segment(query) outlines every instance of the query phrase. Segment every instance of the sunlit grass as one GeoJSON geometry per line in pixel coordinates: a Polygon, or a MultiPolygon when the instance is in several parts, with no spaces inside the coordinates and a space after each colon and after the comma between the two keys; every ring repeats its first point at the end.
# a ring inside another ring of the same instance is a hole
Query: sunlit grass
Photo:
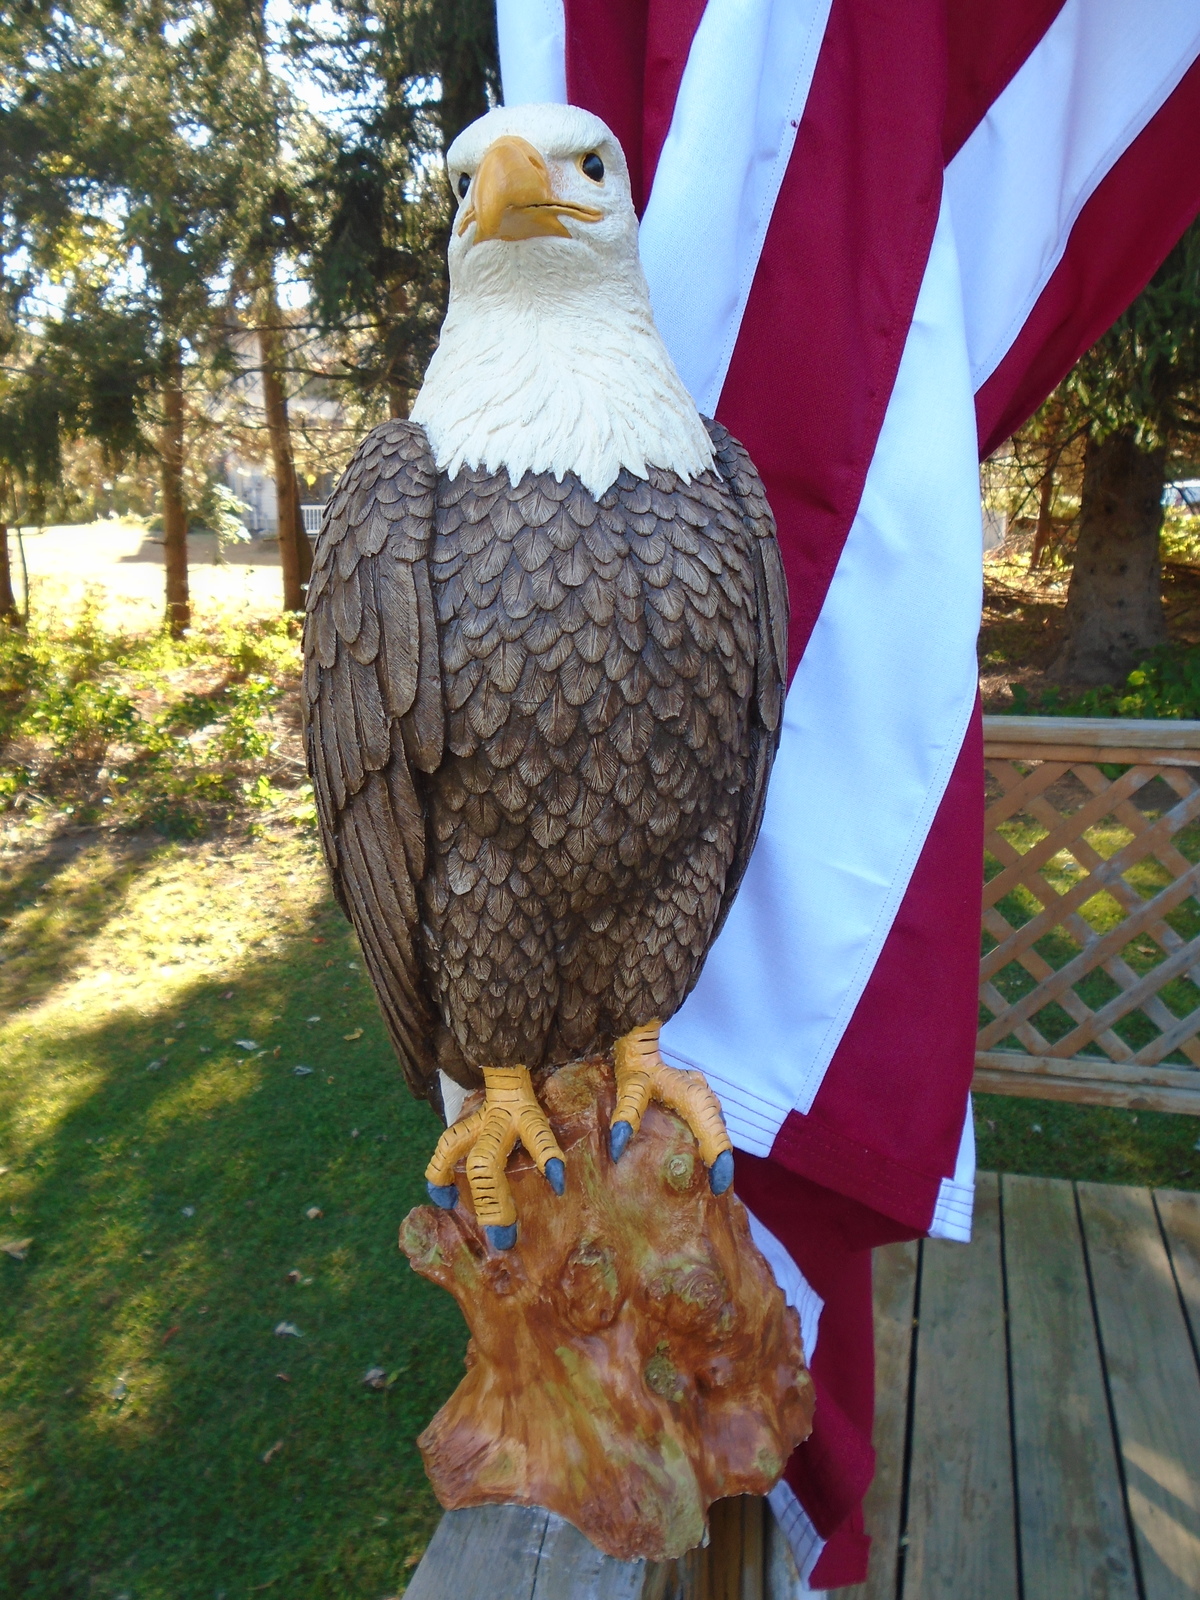
{"type": "Polygon", "coordinates": [[[340,1599],[398,1594],[437,1517],[414,1438],[459,1377],[465,1336],[454,1302],[411,1274],[396,1246],[397,1223],[422,1196],[421,1171],[438,1124],[403,1088],[347,927],[332,905],[312,838],[281,827],[262,839],[188,845],[82,836],[9,855],[0,911],[0,1243],[32,1240],[24,1261],[0,1253],[0,1593],[40,1600],[186,1600],[264,1592],[340,1599]],[[375,1364],[401,1376],[385,1394],[364,1388],[361,1375],[375,1364]],[[303,1337],[276,1336],[279,1322],[294,1324],[303,1337]]]}

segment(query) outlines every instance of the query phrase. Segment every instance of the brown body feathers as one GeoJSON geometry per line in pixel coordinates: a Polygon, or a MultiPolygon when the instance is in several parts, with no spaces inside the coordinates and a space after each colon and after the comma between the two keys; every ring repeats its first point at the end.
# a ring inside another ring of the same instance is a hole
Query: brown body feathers
{"type": "Polygon", "coordinates": [[[708,423],[717,467],[690,482],[653,467],[648,481],[624,472],[598,501],[572,476],[528,473],[514,488],[506,473],[464,469],[451,480],[438,473],[421,428],[392,420],[365,439],[331,501],[317,546],[305,632],[304,698],[308,752],[323,842],[339,898],[356,928],[392,1039],[414,1091],[438,1099],[436,1067],[473,1088],[483,1064],[540,1066],[593,1053],[640,1023],[674,1014],[693,985],[739,883],[758,829],[782,716],[786,661],[787,593],[770,511],[747,453],[716,423],[708,423]]]}

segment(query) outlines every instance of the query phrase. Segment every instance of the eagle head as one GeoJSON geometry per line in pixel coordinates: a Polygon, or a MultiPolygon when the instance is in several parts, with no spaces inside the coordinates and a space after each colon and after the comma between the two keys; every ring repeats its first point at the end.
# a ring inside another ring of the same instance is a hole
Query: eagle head
{"type": "Polygon", "coordinates": [[[638,228],[624,155],[615,136],[600,119],[579,107],[548,104],[496,108],[463,130],[447,152],[447,170],[458,204],[449,247],[450,300],[441,338],[411,415],[425,428],[439,468],[452,476],[464,466],[507,471],[514,484],[529,471],[574,472],[595,496],[604,493],[623,468],[643,478],[652,465],[692,477],[712,466],[712,443],[656,329],[638,250],[638,228]]]}

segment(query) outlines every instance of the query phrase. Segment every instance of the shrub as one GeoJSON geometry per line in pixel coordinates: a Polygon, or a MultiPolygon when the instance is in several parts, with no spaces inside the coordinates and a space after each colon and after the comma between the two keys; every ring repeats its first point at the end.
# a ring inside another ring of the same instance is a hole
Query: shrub
{"type": "MultiPolygon", "coordinates": [[[[287,762],[279,756],[280,741],[288,735],[283,702],[296,685],[300,663],[296,620],[283,617],[249,623],[223,620],[175,641],[166,633],[139,636],[105,631],[93,599],[69,628],[53,621],[33,625],[27,633],[0,625],[0,810],[70,802],[77,818],[106,816],[130,826],[152,825],[172,835],[193,836],[239,812],[251,815],[280,807],[301,775],[295,755],[287,762]]],[[[306,822],[311,807],[302,804],[295,819],[306,822]]]]}
{"type": "Polygon", "coordinates": [[[1200,647],[1169,644],[1158,649],[1129,674],[1124,686],[1100,686],[1069,698],[1054,686],[1033,697],[1024,685],[1011,685],[1013,700],[1007,714],[1160,719],[1200,719],[1200,647]]]}

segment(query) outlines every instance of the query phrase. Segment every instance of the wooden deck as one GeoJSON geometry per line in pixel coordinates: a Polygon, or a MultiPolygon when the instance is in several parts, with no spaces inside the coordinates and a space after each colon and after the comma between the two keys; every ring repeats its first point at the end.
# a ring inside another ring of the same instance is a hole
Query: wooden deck
{"type": "Polygon", "coordinates": [[[868,1527],[875,1540],[869,1583],[837,1594],[853,1600],[1179,1600],[1200,1595],[1200,1195],[981,1173],[972,1246],[933,1241],[890,1247],[876,1255],[878,1475],[867,1502],[868,1527]]]}
{"type": "MultiPolygon", "coordinates": [[[[833,1593],[843,1600],[1177,1600],[1200,1596],[1200,1195],[980,1173],[973,1245],[933,1241],[889,1247],[876,1253],[877,1475],[865,1508],[874,1544],[869,1582],[833,1593]]],[[[776,1528],[759,1501],[725,1501],[713,1509],[711,1546],[680,1563],[658,1568],[604,1559],[570,1526],[542,1511],[497,1507],[447,1514],[407,1593],[411,1600],[791,1600],[800,1593],[776,1528]]]]}

